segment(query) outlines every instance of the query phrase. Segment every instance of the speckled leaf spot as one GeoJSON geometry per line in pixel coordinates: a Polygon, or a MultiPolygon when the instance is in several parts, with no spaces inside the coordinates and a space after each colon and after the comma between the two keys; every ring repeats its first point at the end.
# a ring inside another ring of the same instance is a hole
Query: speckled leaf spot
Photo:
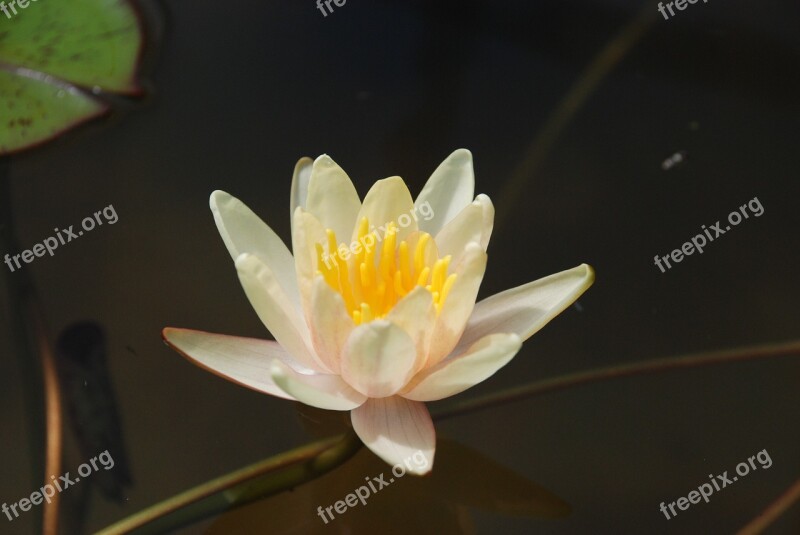
{"type": "Polygon", "coordinates": [[[102,114],[109,107],[97,96],[103,92],[130,95],[140,93],[136,73],[143,42],[141,23],[132,5],[126,0],[60,0],[56,2],[42,2],[31,3],[11,18],[0,13],[0,155],[20,151],[45,142],[75,126],[102,114]]]}

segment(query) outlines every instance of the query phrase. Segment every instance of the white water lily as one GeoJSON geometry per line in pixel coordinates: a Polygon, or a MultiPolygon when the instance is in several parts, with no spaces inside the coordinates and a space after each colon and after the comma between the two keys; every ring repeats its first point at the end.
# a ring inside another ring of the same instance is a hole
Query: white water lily
{"type": "Polygon", "coordinates": [[[237,337],[184,329],[166,328],[162,336],[169,345],[195,363],[234,382],[271,395],[328,410],[351,411],[352,426],[365,445],[389,464],[401,463],[420,450],[429,461],[424,468],[408,468],[419,475],[432,469],[436,434],[425,403],[455,395],[487,379],[511,360],[526,340],[577,299],[594,281],[593,269],[585,264],[474,302],[486,268],[486,250],[493,226],[494,208],[487,195],[474,196],[474,178],[471,152],[461,149],[451,154],[433,173],[415,202],[401,177],[391,177],[375,183],[362,202],[348,176],[330,157],[304,158],[295,167],[291,197],[293,255],[276,234],[243,203],[225,192],[214,191],[210,204],[218,229],[235,263],[238,276],[252,306],[276,341],[237,337]]]}

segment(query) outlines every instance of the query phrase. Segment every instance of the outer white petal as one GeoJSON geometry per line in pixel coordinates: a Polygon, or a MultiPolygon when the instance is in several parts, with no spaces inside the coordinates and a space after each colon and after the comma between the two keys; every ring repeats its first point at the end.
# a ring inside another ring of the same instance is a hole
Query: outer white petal
{"type": "Polygon", "coordinates": [[[445,225],[435,237],[440,256],[452,255],[452,265],[459,263],[468,243],[472,242],[479,243],[485,251],[493,228],[494,208],[488,196],[481,194],[469,205],[460,212],[455,218],[445,225]]]}
{"type": "Polygon", "coordinates": [[[415,202],[416,208],[428,202],[435,215],[428,222],[421,218],[419,224],[420,229],[434,236],[465,207],[474,199],[474,172],[471,152],[465,149],[458,149],[448,156],[435,170],[423,188],[415,202]]]}
{"type": "Polygon", "coordinates": [[[401,328],[386,320],[376,320],[356,327],[352,332],[345,346],[341,364],[341,374],[343,379],[355,389],[371,398],[379,398],[391,396],[405,386],[411,378],[416,360],[416,348],[411,338],[401,328]]]}
{"type": "Polygon", "coordinates": [[[340,373],[340,364],[345,345],[351,332],[355,327],[355,323],[346,311],[344,301],[340,294],[332,289],[320,275],[315,279],[310,314],[310,326],[312,341],[317,354],[320,358],[333,373],[340,373]]]}
{"type": "Polygon", "coordinates": [[[323,227],[333,229],[338,239],[341,243],[350,236],[357,220],[356,215],[359,211],[361,204],[356,190],[347,174],[328,155],[322,155],[314,161],[309,182],[305,209],[316,217],[321,223],[323,227]]]}
{"type": "Polygon", "coordinates": [[[420,401],[432,401],[442,399],[459,393],[485,380],[509,362],[516,354],[522,346],[522,341],[517,334],[496,333],[483,338],[471,346],[466,353],[443,361],[436,366],[422,371],[412,380],[410,389],[401,395],[409,399],[420,401]]]}
{"type": "Polygon", "coordinates": [[[321,374],[304,375],[296,372],[278,360],[273,360],[271,367],[271,375],[275,384],[298,401],[311,406],[323,409],[344,411],[354,409],[366,401],[366,397],[354,390],[337,375],[321,374]]]}
{"type": "Polygon", "coordinates": [[[240,385],[281,398],[294,399],[274,384],[269,373],[272,360],[279,359],[294,367],[298,366],[287,352],[277,343],[272,341],[230,336],[186,329],[165,328],[162,334],[164,341],[180,354],[200,367],[240,385]]]}
{"type": "MultiPolygon", "coordinates": [[[[395,176],[380,180],[374,183],[365,197],[360,210],[356,218],[356,223],[360,222],[364,216],[369,219],[370,227],[375,227],[378,234],[377,238],[378,242],[382,241],[385,235],[385,228],[390,222],[398,226],[397,241],[403,240],[411,233],[417,230],[417,223],[415,219],[414,204],[407,186],[400,177],[395,176]],[[406,226],[402,226],[406,219],[400,220],[405,213],[409,222],[406,226]]],[[[357,238],[357,225],[350,236],[354,242],[357,238]]],[[[380,245],[376,245],[378,251],[380,251],[380,245]]]]}
{"type": "Polygon", "coordinates": [[[302,303],[307,318],[310,314],[313,285],[318,269],[316,248],[318,244],[323,246],[324,251],[327,251],[326,242],[326,236],[321,224],[313,215],[298,207],[294,213],[292,229],[292,242],[295,260],[296,276],[302,303]]]}
{"type": "Polygon", "coordinates": [[[307,157],[302,157],[296,164],[294,169],[291,187],[290,202],[290,218],[293,225],[293,214],[298,206],[305,208],[307,200],[309,183],[311,175],[313,160],[307,157]]]}
{"type": "Polygon", "coordinates": [[[278,342],[302,365],[315,371],[329,371],[318,358],[313,350],[307,325],[303,317],[297,313],[278,284],[272,271],[258,258],[252,255],[243,254],[235,261],[240,281],[251,304],[262,321],[278,342]]]}
{"type": "Polygon", "coordinates": [[[296,308],[300,311],[300,301],[296,276],[294,259],[286,246],[270,227],[265,223],[243,203],[226,192],[217,190],[210,195],[210,206],[219,232],[234,262],[242,254],[246,253],[258,257],[273,273],[277,282],[296,308]]]}
{"type": "Polygon", "coordinates": [[[423,475],[432,470],[435,451],[435,430],[429,412],[423,403],[409,400],[396,396],[370,400],[351,412],[351,420],[355,431],[367,447],[382,459],[392,465],[400,464],[412,474],[423,475]],[[410,461],[418,451],[425,456],[425,462],[418,463],[410,461]]]}
{"type": "Polygon", "coordinates": [[[436,323],[436,313],[431,293],[423,287],[418,286],[400,300],[392,309],[385,318],[404,330],[415,343],[417,356],[413,368],[415,374],[426,362],[433,331],[431,327],[436,323]]]}
{"type": "Polygon", "coordinates": [[[487,255],[478,244],[473,242],[468,244],[460,266],[456,267],[457,277],[454,284],[443,305],[434,328],[426,367],[434,366],[451,353],[461,337],[468,320],[473,310],[478,292],[486,267],[487,255]]]}
{"type": "Polygon", "coordinates": [[[456,352],[470,346],[477,340],[489,334],[501,332],[513,332],[519,335],[524,341],[540,329],[577,299],[594,281],[594,271],[588,264],[581,265],[494,295],[476,304],[456,352]]]}

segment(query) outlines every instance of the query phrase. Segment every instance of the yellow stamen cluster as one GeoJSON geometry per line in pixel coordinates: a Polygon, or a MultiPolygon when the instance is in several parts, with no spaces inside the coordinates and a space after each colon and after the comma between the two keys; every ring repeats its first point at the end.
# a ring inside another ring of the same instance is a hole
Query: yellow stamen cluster
{"type": "Polygon", "coordinates": [[[343,297],[347,310],[357,325],[375,319],[385,317],[400,299],[418,286],[423,286],[432,294],[434,306],[439,313],[456,278],[456,274],[447,274],[451,255],[439,259],[431,235],[423,232],[415,233],[416,243],[412,240],[397,242],[397,226],[393,223],[388,223],[382,244],[377,240],[375,232],[370,233],[368,219],[363,217],[358,226],[358,242],[361,246],[354,246],[352,252],[345,243],[339,246],[333,230],[327,229],[327,254],[321,244],[317,244],[317,273],[323,276],[326,282],[343,297]],[[376,251],[379,247],[380,255],[376,264],[376,251]]]}

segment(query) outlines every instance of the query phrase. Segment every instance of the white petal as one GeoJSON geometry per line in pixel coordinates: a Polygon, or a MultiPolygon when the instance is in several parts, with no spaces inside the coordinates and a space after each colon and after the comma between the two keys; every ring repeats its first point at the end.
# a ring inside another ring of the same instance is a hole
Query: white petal
{"type": "Polygon", "coordinates": [[[269,226],[265,223],[242,202],[225,192],[217,190],[210,195],[210,206],[219,232],[234,262],[242,254],[246,253],[258,257],[273,273],[277,282],[298,311],[300,310],[300,301],[293,257],[284,243],[269,226]]]}
{"type": "Polygon", "coordinates": [[[304,318],[297,313],[278,284],[272,271],[258,258],[252,255],[244,254],[235,261],[240,281],[251,304],[262,321],[278,342],[302,365],[316,371],[329,371],[320,361],[313,350],[307,325],[304,318]]]}
{"type": "Polygon", "coordinates": [[[271,375],[274,382],[288,394],[292,396],[298,401],[307,405],[323,409],[344,411],[353,409],[366,402],[366,397],[352,389],[340,376],[329,374],[313,374],[309,375],[299,374],[278,360],[273,360],[271,368],[271,375]]]}
{"type": "Polygon", "coordinates": [[[292,229],[292,242],[294,254],[296,271],[296,277],[303,307],[307,318],[310,314],[313,284],[318,271],[316,245],[323,245],[323,249],[327,252],[326,241],[326,235],[321,223],[312,215],[299,206],[294,213],[292,229]]]}
{"type": "Polygon", "coordinates": [[[414,374],[426,363],[433,329],[430,327],[435,324],[436,314],[431,293],[423,287],[418,286],[400,300],[392,309],[385,318],[404,330],[415,343],[417,356],[413,368],[414,374]]]}
{"type": "Polygon", "coordinates": [[[512,332],[518,334],[524,341],[540,329],[577,299],[594,282],[594,271],[590,266],[583,264],[569,270],[563,271],[489,297],[476,305],[463,336],[458,345],[457,352],[471,345],[477,340],[489,334],[501,332],[512,332]]]}
{"type": "MultiPolygon", "coordinates": [[[[356,219],[357,224],[364,216],[369,220],[370,228],[375,227],[377,234],[377,240],[380,244],[386,233],[386,228],[389,223],[393,223],[398,226],[397,242],[403,240],[412,232],[417,231],[417,224],[413,201],[406,185],[400,177],[395,176],[380,180],[374,183],[365,197],[356,219]]],[[[351,237],[352,242],[356,240],[358,228],[354,228],[351,237]]],[[[380,245],[376,248],[380,252],[380,245]]]]}
{"type": "Polygon", "coordinates": [[[308,192],[305,209],[312,214],[319,220],[323,227],[332,229],[340,242],[346,240],[352,233],[361,204],[356,190],[347,174],[328,155],[322,155],[314,161],[308,186],[308,192]]]}
{"type": "Polygon", "coordinates": [[[416,358],[416,349],[413,341],[401,328],[385,320],[376,320],[356,327],[352,332],[345,346],[341,364],[341,376],[355,389],[371,398],[391,396],[405,386],[411,378],[416,358]]]}
{"type": "Polygon", "coordinates": [[[200,367],[240,385],[281,398],[294,399],[273,383],[270,373],[270,364],[275,359],[279,359],[292,366],[298,366],[287,352],[277,343],[272,341],[230,336],[186,329],[165,328],[162,333],[164,341],[180,354],[200,367]]]}
{"type": "Polygon", "coordinates": [[[420,219],[419,225],[420,229],[434,236],[465,207],[474,199],[474,172],[471,152],[465,149],[458,149],[448,156],[437,168],[426,183],[415,202],[417,208],[428,202],[435,216],[429,220],[420,219]]]}
{"type": "Polygon", "coordinates": [[[310,315],[310,325],[312,340],[315,349],[320,358],[333,373],[340,373],[340,364],[346,343],[351,332],[355,327],[355,323],[347,312],[345,306],[344,301],[340,294],[332,289],[322,277],[318,276],[315,280],[310,315]]]}
{"type": "Polygon", "coordinates": [[[455,265],[459,263],[468,243],[473,242],[479,243],[484,250],[486,250],[493,227],[494,208],[488,196],[481,194],[469,205],[460,212],[455,218],[445,225],[435,237],[440,256],[452,255],[451,263],[455,265]]]}
{"type": "Polygon", "coordinates": [[[294,169],[291,187],[290,202],[290,218],[293,224],[293,214],[298,206],[305,208],[307,200],[309,183],[310,179],[313,160],[307,157],[302,157],[297,163],[294,169]]]}
{"type": "Polygon", "coordinates": [[[434,329],[426,367],[434,366],[451,353],[461,337],[468,320],[473,310],[478,292],[486,267],[487,255],[477,243],[468,243],[460,266],[456,267],[457,277],[442,307],[434,329]]]}
{"type": "Polygon", "coordinates": [[[465,353],[455,357],[446,359],[436,366],[422,371],[412,380],[410,389],[401,395],[409,399],[420,401],[434,401],[460,393],[485,380],[509,362],[521,348],[522,341],[518,335],[498,333],[483,338],[471,346],[465,353]]]}
{"type": "Polygon", "coordinates": [[[435,430],[429,412],[423,403],[404,399],[398,396],[393,396],[388,398],[371,399],[351,412],[351,420],[355,431],[367,447],[386,462],[392,465],[402,465],[405,470],[416,475],[424,475],[432,470],[435,451],[435,430]],[[421,452],[425,461],[415,462],[421,452]]]}

